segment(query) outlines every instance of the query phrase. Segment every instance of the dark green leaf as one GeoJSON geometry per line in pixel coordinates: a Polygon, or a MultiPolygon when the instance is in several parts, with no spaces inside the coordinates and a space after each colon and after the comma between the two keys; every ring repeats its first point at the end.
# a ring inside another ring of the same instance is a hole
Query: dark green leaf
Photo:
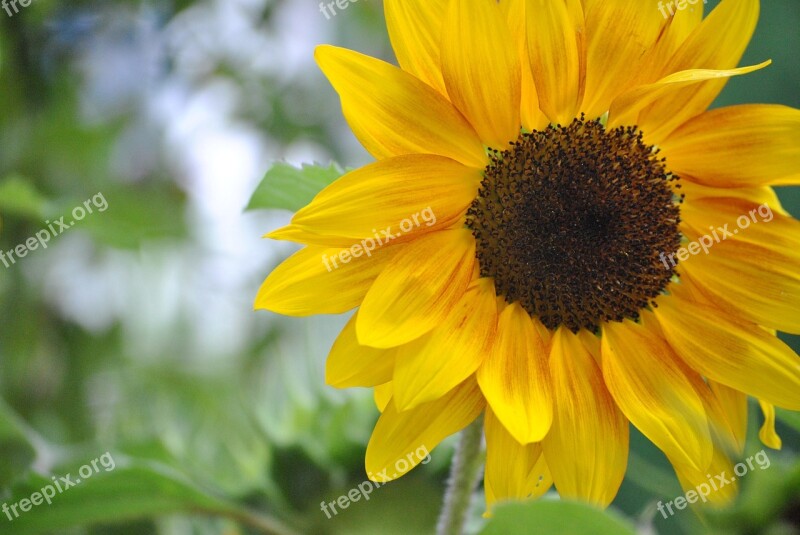
{"type": "MultiPolygon", "coordinates": [[[[70,527],[100,523],[118,522],[145,517],[155,517],[176,512],[199,511],[223,514],[233,514],[234,507],[202,490],[180,474],[158,463],[130,460],[115,455],[116,467],[107,472],[103,467],[107,465],[98,464],[99,470],[89,478],[59,493],[51,478],[35,475],[14,487],[13,495],[4,500],[9,506],[16,504],[17,518],[11,509],[0,518],[0,522],[8,522],[8,514],[12,514],[14,535],[31,535],[56,531],[60,533],[70,527]],[[20,511],[18,503],[49,486],[47,493],[53,495],[48,506],[46,501],[39,505],[26,504],[27,512],[20,511]]],[[[77,468],[63,474],[69,473],[73,482],[80,478],[77,468]]]]}
{"type": "Polygon", "coordinates": [[[538,501],[526,503],[517,503],[497,506],[492,519],[482,531],[480,535],[527,535],[533,532],[531,527],[535,525],[535,532],[551,535],[584,535],[588,533],[595,535],[635,535],[635,529],[616,516],[581,503],[561,501],[538,501]]]}

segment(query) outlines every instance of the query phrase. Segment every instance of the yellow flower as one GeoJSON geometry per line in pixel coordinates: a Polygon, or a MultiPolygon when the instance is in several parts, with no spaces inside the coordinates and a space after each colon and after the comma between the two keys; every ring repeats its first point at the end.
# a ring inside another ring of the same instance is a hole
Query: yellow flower
{"type": "MultiPolygon", "coordinates": [[[[489,507],[495,500],[539,497],[554,484],[560,494],[605,506],[614,499],[626,471],[630,422],[668,456],[684,488],[691,490],[714,474],[733,473],[731,459],[742,452],[749,395],[759,399],[767,417],[761,440],[777,448],[773,405],[800,411],[800,358],[774,335],[777,330],[800,334],[800,224],[783,211],[771,186],[800,184],[800,111],[779,105],[747,105],[706,111],[729,77],[767,66],[736,68],[757,23],[759,4],[757,0],[725,0],[703,19],[702,2],[670,15],[653,0],[385,0],[386,20],[400,67],[347,50],[324,45],[315,52],[318,63],[340,95],[344,114],[357,138],[378,161],[341,177],[294,216],[292,223],[269,236],[306,245],[271,274],[259,292],[255,306],[294,316],[357,310],[333,346],[327,365],[327,383],[337,387],[373,387],[381,414],[366,452],[366,469],[375,481],[391,480],[422,461],[411,452],[428,451],[484,414],[487,455],[484,483],[489,507]]],[[[736,492],[734,483],[709,494],[709,501],[724,502],[736,492]]]]}

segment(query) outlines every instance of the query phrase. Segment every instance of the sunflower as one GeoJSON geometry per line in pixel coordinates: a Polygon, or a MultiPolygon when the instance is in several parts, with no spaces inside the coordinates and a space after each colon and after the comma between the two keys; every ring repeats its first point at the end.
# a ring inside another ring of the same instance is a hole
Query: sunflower
{"type": "MultiPolygon", "coordinates": [[[[498,500],[536,498],[554,485],[561,496],[606,506],[614,499],[626,471],[631,423],[666,455],[685,489],[693,489],[715,474],[733,473],[732,460],[743,452],[749,395],[759,400],[765,418],[760,437],[768,447],[781,447],[774,429],[774,406],[800,411],[800,359],[775,333],[800,333],[800,224],[783,210],[772,186],[800,184],[800,111],[777,105],[744,105],[706,111],[728,79],[766,66],[737,67],[758,20],[758,0],[724,0],[704,18],[701,2],[667,11],[654,0],[385,0],[386,22],[399,67],[349,50],[321,45],[315,59],[341,98],[343,112],[354,134],[377,161],[342,176],[296,213],[290,224],[267,235],[305,246],[273,271],[259,291],[255,307],[295,316],[356,311],[333,345],[327,362],[326,381],[336,387],[373,387],[380,415],[366,452],[366,471],[374,481],[394,480],[423,460],[419,455],[482,417],[486,446],[484,485],[488,509],[498,500]]],[[[708,495],[709,501],[726,502],[737,492],[735,482],[708,495]]]]}

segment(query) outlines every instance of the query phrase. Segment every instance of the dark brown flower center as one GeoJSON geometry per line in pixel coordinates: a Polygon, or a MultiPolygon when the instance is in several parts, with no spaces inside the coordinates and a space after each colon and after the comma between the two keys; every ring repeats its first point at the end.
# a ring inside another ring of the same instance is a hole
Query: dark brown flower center
{"type": "Polygon", "coordinates": [[[525,133],[505,151],[491,150],[491,161],[485,170],[479,194],[467,212],[467,224],[477,240],[477,254],[482,276],[494,278],[497,293],[510,303],[517,302],[551,330],[563,325],[575,332],[583,328],[595,331],[602,322],[638,318],[639,312],[664,291],[674,274],[660,258],[677,250],[681,241],[679,204],[669,184],[679,179],[668,171],[657,150],[643,143],[641,131],[634,127],[607,130],[599,121],[587,121],[580,117],[568,126],[550,126],[546,130],[525,133]]]}

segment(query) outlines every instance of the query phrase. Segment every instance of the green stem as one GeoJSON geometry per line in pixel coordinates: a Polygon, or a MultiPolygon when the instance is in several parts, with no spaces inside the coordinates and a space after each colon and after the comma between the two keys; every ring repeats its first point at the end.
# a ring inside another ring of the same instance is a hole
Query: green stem
{"type": "Polygon", "coordinates": [[[482,418],[480,417],[462,431],[452,463],[450,477],[442,511],[439,518],[437,529],[437,535],[462,535],[469,510],[471,498],[477,482],[480,469],[482,465],[482,443],[483,431],[482,418]]]}

